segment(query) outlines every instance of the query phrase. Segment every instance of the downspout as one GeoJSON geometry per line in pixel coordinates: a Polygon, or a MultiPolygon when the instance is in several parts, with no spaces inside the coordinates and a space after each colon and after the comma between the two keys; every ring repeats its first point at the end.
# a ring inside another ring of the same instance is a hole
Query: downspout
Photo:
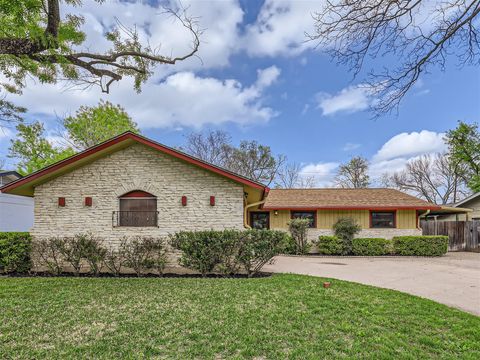
{"type": "MultiPolygon", "coordinates": [[[[427,209],[426,212],[421,215],[419,215],[419,219],[421,217],[424,217],[426,220],[426,216],[432,211],[429,209],[427,209]]],[[[417,229],[421,230],[419,229],[421,229],[420,224],[420,220],[417,225],[417,229]]]]}
{"type": "Polygon", "coordinates": [[[247,216],[248,218],[248,209],[252,207],[260,205],[265,203],[266,199],[264,199],[264,200],[246,205],[244,209],[244,227],[248,229],[251,229],[251,227],[252,226],[248,225],[247,216]]]}

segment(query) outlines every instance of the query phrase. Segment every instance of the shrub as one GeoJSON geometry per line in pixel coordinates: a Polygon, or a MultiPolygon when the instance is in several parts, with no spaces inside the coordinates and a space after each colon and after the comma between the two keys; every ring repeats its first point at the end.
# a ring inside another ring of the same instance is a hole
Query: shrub
{"type": "Polygon", "coordinates": [[[391,252],[391,241],[387,240],[383,238],[354,238],[352,241],[352,251],[354,255],[365,256],[377,256],[386,255],[391,252]]]}
{"type": "Polygon", "coordinates": [[[291,220],[288,225],[289,225],[289,229],[291,236],[295,241],[296,245],[296,254],[304,255],[308,253],[310,249],[310,244],[308,244],[307,234],[310,223],[311,222],[307,219],[296,218],[291,220]]]}
{"type": "Polygon", "coordinates": [[[82,260],[84,259],[85,255],[85,250],[89,243],[89,235],[85,234],[77,234],[72,237],[66,237],[57,243],[59,246],[59,250],[64,260],[72,266],[75,276],[78,276],[83,266],[82,260]]]}
{"type": "Polygon", "coordinates": [[[180,265],[199,272],[204,276],[208,273],[213,271],[215,267],[225,261],[225,257],[231,256],[225,250],[227,249],[234,233],[238,233],[234,230],[229,230],[219,231],[209,230],[207,231],[183,231],[170,235],[170,243],[172,247],[182,252],[179,261],[180,265]]]}
{"type": "Polygon", "coordinates": [[[103,260],[105,267],[115,276],[120,276],[122,268],[126,262],[124,249],[121,245],[118,249],[107,249],[105,256],[103,260]]]}
{"type": "Polygon", "coordinates": [[[138,277],[143,273],[151,269],[161,269],[162,274],[166,263],[166,250],[165,254],[161,255],[164,251],[163,240],[147,236],[133,236],[132,238],[124,237],[120,246],[124,257],[124,265],[134,270],[138,277]]]}
{"type": "Polygon", "coordinates": [[[21,232],[2,232],[0,235],[0,269],[8,273],[12,272],[23,273],[30,272],[32,263],[30,255],[31,251],[31,237],[29,233],[21,232]]]}
{"type": "Polygon", "coordinates": [[[216,268],[222,275],[227,276],[234,274],[239,272],[240,264],[238,261],[237,256],[239,251],[240,243],[240,232],[236,230],[224,230],[222,233],[222,243],[223,251],[220,255],[219,263],[216,268]]]}
{"type": "Polygon", "coordinates": [[[340,255],[344,254],[344,241],[336,236],[319,236],[318,242],[316,242],[318,250],[320,254],[331,255],[340,255]]]}
{"type": "Polygon", "coordinates": [[[89,265],[91,274],[92,272],[95,276],[99,274],[103,265],[107,250],[102,244],[103,241],[99,238],[96,237],[91,234],[87,234],[82,236],[82,256],[86,261],[89,265]]]}
{"type": "Polygon", "coordinates": [[[240,246],[237,258],[238,261],[243,267],[247,273],[248,277],[250,277],[259,272],[264,265],[272,260],[272,258],[281,252],[284,245],[287,240],[288,234],[282,231],[264,230],[255,230],[242,231],[240,238],[240,246]]]}
{"type": "Polygon", "coordinates": [[[294,255],[297,254],[297,244],[295,240],[294,240],[292,236],[287,234],[283,242],[281,252],[283,254],[290,254],[294,255]]]}
{"type": "Polygon", "coordinates": [[[64,238],[52,237],[45,239],[36,239],[33,243],[33,248],[32,253],[34,260],[35,266],[44,266],[47,270],[49,272],[53,274],[58,275],[62,273],[62,254],[61,250],[64,246],[64,238]]]}
{"type": "Polygon", "coordinates": [[[147,268],[152,268],[157,271],[158,275],[162,276],[168,260],[168,254],[166,241],[160,238],[157,238],[152,240],[149,244],[151,251],[151,256],[150,260],[147,260],[147,268]]]}
{"type": "Polygon", "coordinates": [[[392,238],[394,253],[398,255],[413,256],[440,256],[445,254],[448,249],[448,236],[401,236],[392,238]]]}
{"type": "Polygon", "coordinates": [[[336,237],[340,238],[343,242],[343,250],[342,254],[344,255],[351,254],[352,250],[352,241],[354,237],[361,229],[360,225],[354,219],[350,218],[341,218],[333,225],[333,229],[336,237]]]}

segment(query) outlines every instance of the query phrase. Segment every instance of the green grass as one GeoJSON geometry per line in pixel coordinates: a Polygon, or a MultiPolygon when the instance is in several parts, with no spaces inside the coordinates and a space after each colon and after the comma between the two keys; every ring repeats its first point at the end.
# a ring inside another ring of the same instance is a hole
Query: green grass
{"type": "Polygon", "coordinates": [[[270,278],[244,279],[144,278],[0,278],[0,359],[19,358],[37,359],[42,358],[112,358],[244,359],[312,359],[345,357],[392,358],[480,358],[480,318],[427,300],[394,291],[334,280],[330,289],[324,289],[321,284],[325,279],[294,275],[277,275],[270,278]]]}

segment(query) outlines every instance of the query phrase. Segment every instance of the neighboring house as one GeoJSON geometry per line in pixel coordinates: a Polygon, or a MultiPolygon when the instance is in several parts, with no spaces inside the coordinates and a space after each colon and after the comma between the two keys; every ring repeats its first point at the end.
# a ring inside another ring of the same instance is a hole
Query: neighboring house
{"type": "Polygon", "coordinates": [[[293,217],[306,217],[312,219],[311,237],[330,232],[331,227],[338,218],[348,216],[357,219],[363,228],[361,236],[376,236],[391,237],[395,235],[418,234],[418,215],[439,207],[395,190],[383,189],[364,189],[360,190],[328,189],[272,190],[263,185],[133,133],[128,132],[9,184],[0,189],[3,193],[35,197],[35,220],[32,233],[35,237],[66,236],[89,231],[116,244],[124,235],[165,235],[181,230],[190,230],[256,227],[269,227],[273,229],[287,229],[288,220],[293,217]]]}
{"type": "Polygon", "coordinates": [[[439,216],[437,220],[448,221],[453,221],[480,220],[480,192],[478,192],[450,206],[450,207],[454,209],[458,209],[469,210],[462,213],[456,214],[452,214],[444,216],[439,216]]]}
{"type": "MultiPolygon", "coordinates": [[[[0,232],[21,231],[29,231],[33,225],[33,207],[34,202],[32,198],[22,196],[0,193],[0,232]]],[[[22,178],[20,174],[15,171],[8,171],[0,170],[0,187],[22,178]]]]}

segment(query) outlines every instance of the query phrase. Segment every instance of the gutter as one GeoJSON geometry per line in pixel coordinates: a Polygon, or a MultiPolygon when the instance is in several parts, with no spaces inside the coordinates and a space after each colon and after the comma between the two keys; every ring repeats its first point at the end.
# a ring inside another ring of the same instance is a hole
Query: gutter
{"type": "Polygon", "coordinates": [[[249,208],[263,204],[267,201],[266,200],[265,198],[264,200],[249,204],[244,207],[244,227],[248,229],[251,229],[251,226],[249,225],[248,224],[247,218],[248,214],[248,210],[249,208]]]}

